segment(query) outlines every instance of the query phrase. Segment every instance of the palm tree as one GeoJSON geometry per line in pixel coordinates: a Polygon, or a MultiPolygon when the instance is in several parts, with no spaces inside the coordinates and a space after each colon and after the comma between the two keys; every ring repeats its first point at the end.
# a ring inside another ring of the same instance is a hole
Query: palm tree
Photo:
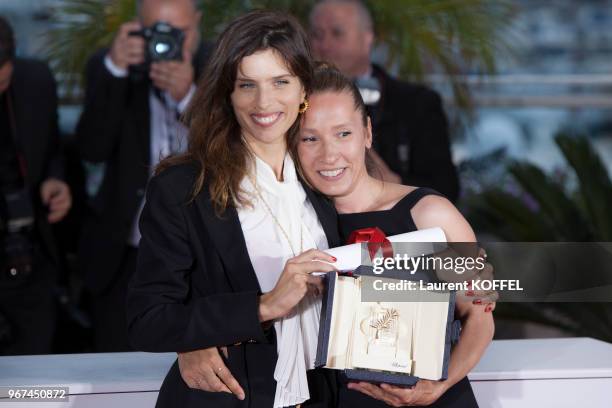
{"type": "MultiPolygon", "coordinates": [[[[603,242],[612,240],[612,214],[609,207],[612,202],[612,183],[604,165],[587,138],[561,133],[556,136],[555,140],[576,178],[577,188],[567,192],[562,184],[532,164],[517,162],[510,164],[508,170],[529,200],[498,188],[493,188],[468,198],[466,204],[469,220],[478,230],[492,233],[504,240],[514,242],[603,242]]],[[[530,321],[560,328],[576,335],[593,337],[612,342],[612,303],[573,303],[500,303],[496,309],[497,315],[508,319],[530,321]]],[[[597,274],[608,274],[612,271],[596,269],[589,272],[597,274]]]]}

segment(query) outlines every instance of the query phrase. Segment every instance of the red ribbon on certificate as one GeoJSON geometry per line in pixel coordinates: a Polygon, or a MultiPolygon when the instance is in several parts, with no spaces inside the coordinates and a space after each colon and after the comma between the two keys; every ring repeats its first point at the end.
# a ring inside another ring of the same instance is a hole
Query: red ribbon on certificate
{"type": "Polygon", "coordinates": [[[350,235],[347,243],[349,244],[366,242],[367,244],[370,257],[372,261],[380,248],[384,258],[393,258],[393,248],[391,243],[387,238],[384,232],[378,228],[374,227],[375,228],[365,228],[353,231],[350,235]]]}

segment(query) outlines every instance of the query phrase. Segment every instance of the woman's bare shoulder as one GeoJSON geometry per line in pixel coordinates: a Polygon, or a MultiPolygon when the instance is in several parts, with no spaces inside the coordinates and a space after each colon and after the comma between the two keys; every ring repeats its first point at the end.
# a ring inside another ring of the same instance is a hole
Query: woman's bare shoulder
{"type": "Polygon", "coordinates": [[[451,242],[471,242],[475,240],[475,235],[470,225],[457,208],[447,199],[438,195],[427,195],[420,200],[411,210],[411,215],[418,229],[422,229],[435,227],[439,227],[443,229],[447,236],[447,240],[451,242]]]}
{"type": "Polygon", "coordinates": [[[417,217],[424,220],[426,219],[438,217],[451,216],[455,215],[458,211],[454,205],[446,198],[439,195],[431,194],[423,197],[415,204],[412,210],[413,217],[417,217]]]}

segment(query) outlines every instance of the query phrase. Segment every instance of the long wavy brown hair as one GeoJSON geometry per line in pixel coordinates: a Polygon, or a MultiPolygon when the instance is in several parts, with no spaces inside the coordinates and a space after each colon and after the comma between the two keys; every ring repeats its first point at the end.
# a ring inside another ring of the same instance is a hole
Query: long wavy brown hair
{"type": "MultiPolygon", "coordinates": [[[[304,89],[308,95],[312,81],[313,63],[310,48],[306,34],[297,20],[286,13],[259,10],[247,13],[233,20],[221,34],[200,80],[195,94],[184,118],[189,126],[188,148],[185,153],[165,159],[156,167],[156,175],[171,166],[187,163],[197,163],[199,167],[198,174],[192,190],[193,200],[207,184],[217,214],[222,213],[227,207],[249,204],[240,190],[240,183],[247,174],[248,168],[252,155],[241,135],[241,130],[234,113],[231,101],[231,95],[234,90],[238,66],[243,58],[265,49],[274,49],[283,57],[290,72],[299,78],[304,89]]],[[[288,142],[295,139],[299,126],[297,119],[287,133],[286,137],[288,142]]]]}

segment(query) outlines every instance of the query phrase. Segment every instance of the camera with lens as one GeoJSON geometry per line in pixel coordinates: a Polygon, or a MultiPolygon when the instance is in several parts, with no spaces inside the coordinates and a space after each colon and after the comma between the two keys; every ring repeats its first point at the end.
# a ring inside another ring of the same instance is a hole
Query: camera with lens
{"type": "Polygon", "coordinates": [[[34,249],[33,244],[33,234],[35,223],[31,197],[26,188],[18,190],[5,192],[0,195],[0,280],[15,280],[25,278],[32,273],[34,249]]]}
{"type": "Polygon", "coordinates": [[[133,31],[128,35],[144,37],[145,43],[145,65],[147,68],[150,63],[154,62],[174,60],[182,60],[182,48],[185,35],[183,31],[163,21],[159,21],[149,27],[146,27],[141,30],[133,31]]]}

